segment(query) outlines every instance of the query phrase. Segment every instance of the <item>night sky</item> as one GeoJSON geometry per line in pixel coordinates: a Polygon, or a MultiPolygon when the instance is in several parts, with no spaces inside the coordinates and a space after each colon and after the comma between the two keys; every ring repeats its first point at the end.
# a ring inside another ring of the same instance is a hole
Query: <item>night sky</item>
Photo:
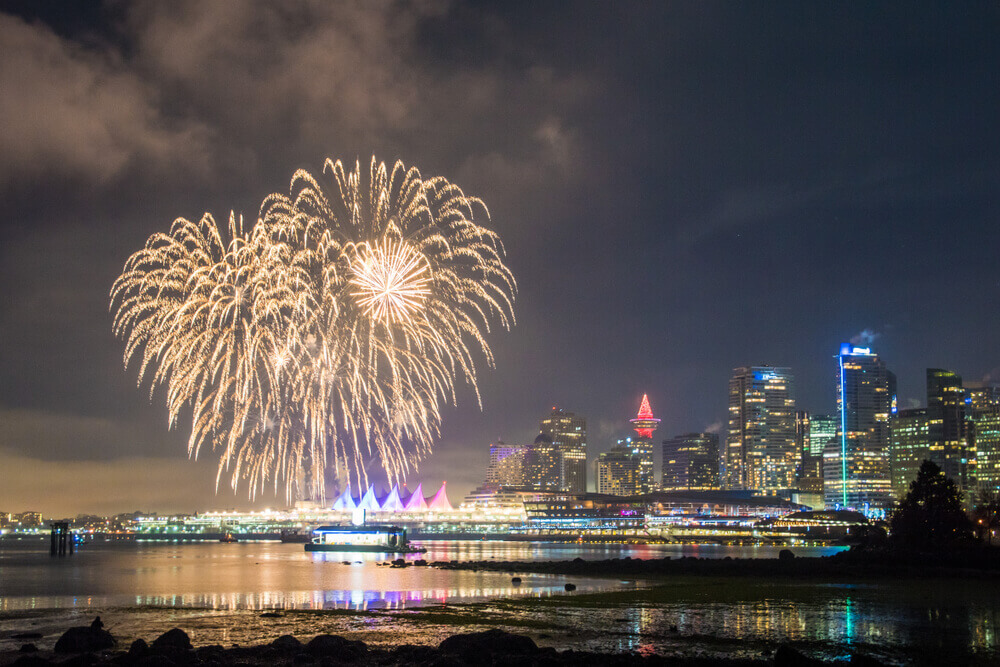
{"type": "MultiPolygon", "coordinates": [[[[454,502],[483,479],[490,441],[529,442],[553,404],[587,417],[592,458],[626,434],[644,392],[662,423],[657,437],[720,427],[726,417],[727,379],[735,366],[767,364],[792,367],[800,409],[835,411],[834,359],[841,341],[869,341],[899,378],[900,405],[924,404],[924,368],[946,367],[971,380],[1000,377],[1000,229],[996,223],[1000,192],[1000,11],[995,3],[608,3],[254,3],[216,2],[35,4],[0,2],[0,510],[55,513],[192,510],[250,506],[243,493],[214,489],[215,460],[187,461],[185,432],[168,430],[164,400],[122,365],[123,343],[112,335],[107,293],[129,255],[178,217],[226,219],[230,209],[254,219],[266,194],[286,191],[296,168],[319,172],[325,159],[401,161],[450,180],[486,202],[519,284],[515,328],[490,334],[497,368],[480,372],[483,412],[467,387],[443,414],[443,436],[410,485],[447,482],[454,502]]],[[[283,505],[283,497],[264,496],[255,507],[283,505]]]]}

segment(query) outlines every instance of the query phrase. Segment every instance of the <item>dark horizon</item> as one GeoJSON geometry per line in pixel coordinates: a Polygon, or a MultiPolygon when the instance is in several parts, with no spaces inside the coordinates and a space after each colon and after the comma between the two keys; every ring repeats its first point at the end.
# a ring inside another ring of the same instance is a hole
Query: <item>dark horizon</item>
{"type": "MultiPolygon", "coordinates": [[[[459,387],[458,406],[444,408],[441,438],[410,484],[447,482],[454,502],[483,479],[490,441],[530,442],[553,405],[587,417],[591,459],[626,434],[644,392],[661,420],[655,441],[725,423],[728,378],[734,367],[765,364],[792,368],[799,408],[815,413],[835,412],[835,357],[842,342],[866,340],[898,377],[900,407],[925,403],[924,368],[946,368],[969,381],[1000,378],[1000,357],[988,332],[1000,330],[1000,280],[996,268],[998,183],[997,6],[974,3],[953,9],[934,3],[864,6],[580,3],[567,7],[482,3],[405,6],[353,4],[134,4],[91,1],[69,7],[0,1],[3,42],[1,132],[0,323],[0,463],[14,480],[0,491],[0,511],[80,507],[74,512],[249,507],[244,493],[215,486],[215,457],[188,462],[184,426],[168,432],[164,399],[122,366],[123,343],[112,335],[107,293],[129,255],[178,217],[225,219],[231,209],[253,220],[265,195],[286,190],[296,168],[320,173],[324,159],[402,161],[457,184],[486,203],[519,286],[513,330],[489,333],[497,369],[479,368],[482,413],[469,387],[459,387]]],[[[281,492],[253,506],[283,504],[281,492]]]]}

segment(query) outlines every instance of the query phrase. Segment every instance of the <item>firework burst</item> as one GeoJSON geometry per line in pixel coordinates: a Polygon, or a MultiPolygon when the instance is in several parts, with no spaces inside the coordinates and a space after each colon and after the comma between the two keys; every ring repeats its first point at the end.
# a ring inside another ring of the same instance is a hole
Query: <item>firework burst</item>
{"type": "Polygon", "coordinates": [[[304,170],[293,175],[289,195],[275,194],[265,199],[258,219],[249,231],[234,214],[223,229],[208,213],[197,223],[179,218],[167,234],[155,234],[130,258],[110,291],[115,333],[125,339],[125,363],[137,362],[139,384],[149,378],[151,391],[164,386],[171,428],[190,412],[189,454],[195,458],[207,446],[219,455],[218,484],[227,474],[234,490],[245,483],[252,498],[267,482],[284,487],[288,497],[322,497],[326,470],[364,487],[369,463],[376,462],[392,483],[401,479],[426,456],[439,432],[441,405],[455,401],[456,382],[467,381],[478,400],[476,356],[494,363],[485,336],[494,320],[507,329],[513,324],[514,281],[497,234],[475,222],[477,214],[489,220],[485,205],[442,177],[423,179],[418,170],[397,163],[390,169],[373,158],[368,173],[327,160],[323,171],[326,187],[304,170]]]}

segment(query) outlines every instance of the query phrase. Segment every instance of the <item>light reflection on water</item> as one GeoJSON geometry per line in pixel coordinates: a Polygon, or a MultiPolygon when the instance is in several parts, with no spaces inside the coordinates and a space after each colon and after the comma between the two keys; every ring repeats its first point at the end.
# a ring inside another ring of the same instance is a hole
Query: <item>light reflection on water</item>
{"type": "MultiPolygon", "coordinates": [[[[0,609],[10,621],[0,620],[0,645],[5,641],[5,628],[18,628],[16,618],[37,610],[61,610],[74,614],[117,607],[132,610],[161,608],[199,615],[203,641],[267,641],[269,632],[294,633],[339,632],[376,643],[398,641],[434,643],[458,630],[454,625],[412,624],[402,618],[420,607],[482,601],[516,597],[540,599],[543,604],[507,605],[485,601],[482,609],[492,614],[498,626],[521,632],[528,620],[552,638],[539,642],[561,648],[641,652],[693,651],[757,658],[764,649],[789,640],[816,649],[825,657],[843,657],[851,648],[893,659],[918,655],[943,656],[976,652],[988,662],[999,657],[1000,581],[890,580],[847,584],[810,581],[675,578],[653,592],[587,602],[587,598],[558,598],[568,580],[578,586],[577,593],[634,590],[641,582],[519,573],[523,584],[513,587],[509,574],[418,567],[390,568],[386,563],[393,556],[351,553],[306,553],[301,545],[273,543],[160,543],[90,544],[72,558],[49,558],[46,544],[13,546],[0,541],[0,609]],[[263,609],[302,610],[383,610],[360,627],[355,620],[324,618],[321,631],[314,616],[288,614],[280,631],[257,617],[263,609]]],[[[443,544],[430,542],[428,553],[409,556],[409,560],[551,560],[692,555],[669,546],[639,547],[476,542],[443,544]]],[[[700,555],[761,557],[765,552],[750,548],[700,548],[700,555]]]]}
{"type": "MultiPolygon", "coordinates": [[[[226,544],[202,542],[198,543],[92,543],[71,557],[51,558],[41,546],[0,544],[0,566],[5,574],[0,586],[0,611],[85,607],[98,605],[127,606],[186,607],[217,609],[398,609],[429,604],[469,602],[508,597],[542,597],[564,592],[567,577],[551,575],[522,575],[522,584],[513,586],[510,575],[496,572],[454,571],[415,566],[397,569],[386,565],[395,555],[343,552],[304,552],[303,545],[272,542],[226,544]]],[[[407,559],[450,560],[484,556],[484,543],[433,545],[426,554],[410,554],[407,559]]],[[[621,582],[573,576],[578,592],[622,589],[621,582]]],[[[524,553],[500,548],[505,557],[516,557],[524,553]]]]}

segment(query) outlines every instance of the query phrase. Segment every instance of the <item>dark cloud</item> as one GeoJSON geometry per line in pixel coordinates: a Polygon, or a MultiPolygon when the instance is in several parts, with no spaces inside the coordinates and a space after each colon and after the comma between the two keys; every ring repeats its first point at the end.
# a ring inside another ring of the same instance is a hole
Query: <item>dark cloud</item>
{"type": "Polygon", "coordinates": [[[481,480],[489,441],[528,441],[553,403],[589,417],[591,450],[602,451],[626,434],[642,393],[649,393],[664,437],[725,419],[727,377],[734,366],[765,363],[793,366],[801,408],[833,412],[833,354],[851,335],[884,321],[895,326],[874,344],[900,378],[901,395],[923,395],[923,367],[947,367],[974,378],[1000,365],[987,333],[1000,327],[995,259],[1000,101],[994,78],[996,6],[844,6],[578,3],[572,9],[529,3],[206,3],[83,3],[69,8],[17,1],[0,6],[0,88],[0,385],[1,445],[18,477],[33,480],[35,461],[71,472],[80,460],[108,466],[105,483],[122,489],[121,509],[131,509],[128,471],[137,461],[166,460],[158,501],[168,505],[173,475],[193,497],[205,471],[207,506],[215,488],[211,462],[186,463],[184,430],[167,431],[164,401],[122,368],[122,346],[110,333],[107,292],[129,254],[176,218],[241,211],[252,220],[264,195],[285,190],[294,169],[320,170],[324,158],[403,160],[427,173],[444,175],[486,202],[520,286],[515,330],[491,335],[498,368],[479,373],[484,412],[465,388],[445,411],[441,441],[418,477],[448,480],[455,499],[481,480]]]}

